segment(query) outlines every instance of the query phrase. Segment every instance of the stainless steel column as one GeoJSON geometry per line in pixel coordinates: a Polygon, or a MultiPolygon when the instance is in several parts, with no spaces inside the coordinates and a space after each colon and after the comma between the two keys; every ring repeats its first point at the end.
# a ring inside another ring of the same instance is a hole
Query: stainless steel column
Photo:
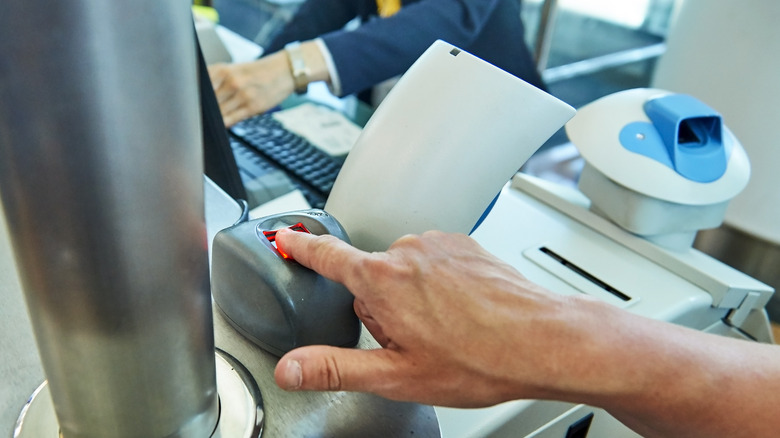
{"type": "Polygon", "coordinates": [[[140,437],[209,437],[216,423],[218,414],[205,226],[203,216],[202,170],[193,31],[188,1],[73,1],[24,0],[4,3],[0,21],[0,191],[37,343],[64,438],[133,436],[140,437]]]}

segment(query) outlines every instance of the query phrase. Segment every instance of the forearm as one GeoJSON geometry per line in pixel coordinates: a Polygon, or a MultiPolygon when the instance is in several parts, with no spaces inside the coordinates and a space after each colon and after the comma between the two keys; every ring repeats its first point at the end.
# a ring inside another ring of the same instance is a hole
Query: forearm
{"type": "Polygon", "coordinates": [[[572,361],[568,376],[562,376],[549,398],[579,402],[601,407],[644,436],[674,437],[693,436],[709,437],[716,436],[772,436],[780,426],[780,418],[773,412],[780,403],[780,350],[775,346],[724,338],[666,323],[639,317],[603,304],[586,303],[578,308],[587,324],[581,328],[589,333],[588,345],[582,345],[572,361]]]}
{"type": "Polygon", "coordinates": [[[304,60],[309,71],[309,82],[323,81],[328,82],[330,78],[329,70],[324,57],[317,43],[313,40],[301,43],[301,49],[304,60]]]}

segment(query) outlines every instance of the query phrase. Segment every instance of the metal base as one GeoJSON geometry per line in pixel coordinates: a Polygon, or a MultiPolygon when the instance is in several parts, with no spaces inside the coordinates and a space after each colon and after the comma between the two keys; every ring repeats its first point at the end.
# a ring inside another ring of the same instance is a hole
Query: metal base
{"type": "MultiPolygon", "coordinates": [[[[242,364],[224,351],[216,349],[216,380],[220,403],[220,414],[216,428],[211,438],[257,438],[262,435],[264,420],[264,413],[261,393],[254,379],[242,364]]],[[[14,431],[13,438],[62,438],[47,383],[45,380],[32,394],[20,413],[14,431]]]]}

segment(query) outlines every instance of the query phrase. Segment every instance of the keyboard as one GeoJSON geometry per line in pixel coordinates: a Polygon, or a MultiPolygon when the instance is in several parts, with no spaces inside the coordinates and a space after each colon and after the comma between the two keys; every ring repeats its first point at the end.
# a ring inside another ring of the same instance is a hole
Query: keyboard
{"type": "Polygon", "coordinates": [[[241,121],[229,129],[230,140],[242,180],[246,188],[250,207],[256,206],[296,189],[300,190],[311,206],[315,208],[323,208],[337,175],[343,164],[345,157],[334,157],[324,152],[302,137],[286,129],[273,116],[271,112],[241,121]]]}

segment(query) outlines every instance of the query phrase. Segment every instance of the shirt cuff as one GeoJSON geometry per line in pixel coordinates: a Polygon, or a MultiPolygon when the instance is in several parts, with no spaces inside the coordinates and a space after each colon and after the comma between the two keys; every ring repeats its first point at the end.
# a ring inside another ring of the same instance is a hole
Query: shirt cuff
{"type": "Polygon", "coordinates": [[[320,38],[316,38],[314,41],[320,50],[326,64],[330,78],[330,82],[328,85],[330,92],[336,96],[341,96],[342,92],[339,75],[331,54],[325,42],[320,38]]]}

